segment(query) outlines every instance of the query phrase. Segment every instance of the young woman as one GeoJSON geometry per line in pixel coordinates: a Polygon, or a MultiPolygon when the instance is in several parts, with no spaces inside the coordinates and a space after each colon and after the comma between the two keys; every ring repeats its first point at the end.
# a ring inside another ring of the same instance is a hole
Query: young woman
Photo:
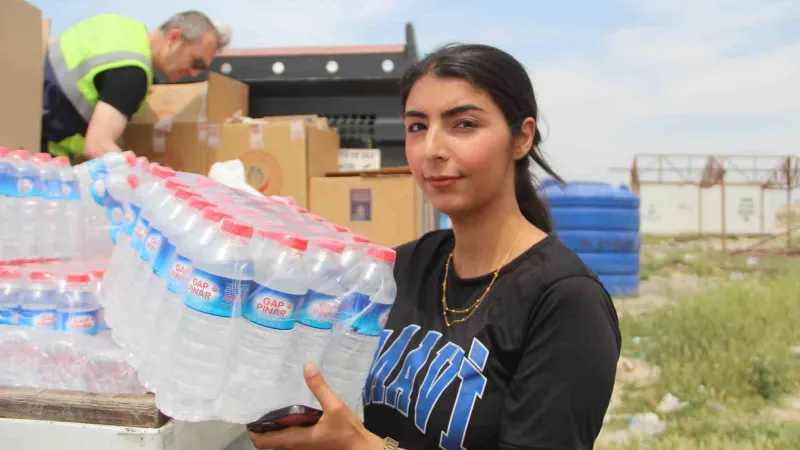
{"type": "Polygon", "coordinates": [[[441,48],[410,69],[405,76],[402,97],[406,130],[406,153],[413,175],[432,205],[452,218],[452,230],[433,232],[398,248],[395,275],[399,291],[364,391],[364,424],[341,403],[312,364],[304,369],[307,382],[325,411],[317,425],[307,428],[297,427],[250,437],[257,448],[304,449],[463,449],[592,449],[610,399],[620,347],[620,334],[613,302],[593,272],[553,235],[547,208],[537,195],[528,169],[531,161],[555,177],[539,151],[538,110],[532,86],[524,67],[509,54],[488,46],[458,45],[441,48]]]}

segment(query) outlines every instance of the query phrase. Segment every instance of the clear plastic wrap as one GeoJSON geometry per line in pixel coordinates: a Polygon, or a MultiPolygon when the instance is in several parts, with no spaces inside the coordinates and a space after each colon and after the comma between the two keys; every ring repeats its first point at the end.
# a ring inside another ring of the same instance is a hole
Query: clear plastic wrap
{"type": "Polygon", "coordinates": [[[125,361],[125,352],[105,334],[94,336],[43,329],[2,326],[0,330],[0,357],[3,361],[4,368],[0,373],[0,385],[12,387],[85,391],[98,394],[122,394],[145,393],[148,392],[138,381],[135,369],[125,361]]]}

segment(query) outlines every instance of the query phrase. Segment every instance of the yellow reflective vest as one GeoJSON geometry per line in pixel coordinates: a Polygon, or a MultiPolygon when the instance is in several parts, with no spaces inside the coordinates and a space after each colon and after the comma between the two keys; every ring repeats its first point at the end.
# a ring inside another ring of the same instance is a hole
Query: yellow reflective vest
{"type": "MultiPolygon", "coordinates": [[[[48,46],[48,59],[53,69],[59,86],[66,97],[88,124],[99,98],[99,94],[93,82],[96,75],[106,70],[131,66],[140,67],[147,73],[148,87],[153,83],[152,55],[146,26],[138,21],[114,14],[101,14],[86,19],[68,28],[54,39],[48,46]]],[[[84,136],[77,134],[61,141],[48,143],[48,151],[55,156],[80,156],[84,149],[84,136]]]]}

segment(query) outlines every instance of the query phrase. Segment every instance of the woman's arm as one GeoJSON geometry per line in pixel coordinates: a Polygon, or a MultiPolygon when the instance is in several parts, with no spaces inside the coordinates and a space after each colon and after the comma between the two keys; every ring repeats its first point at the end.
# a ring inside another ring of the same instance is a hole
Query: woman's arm
{"type": "Polygon", "coordinates": [[[591,449],[601,428],[613,388],[621,341],[616,313],[610,297],[598,282],[588,277],[570,277],[555,283],[545,294],[531,314],[527,336],[527,343],[512,381],[509,394],[503,408],[498,449],[591,449]]]}

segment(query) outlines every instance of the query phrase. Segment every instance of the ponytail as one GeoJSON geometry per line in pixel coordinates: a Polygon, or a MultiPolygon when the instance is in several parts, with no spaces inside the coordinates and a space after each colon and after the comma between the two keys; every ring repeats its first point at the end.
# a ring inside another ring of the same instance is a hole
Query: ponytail
{"type": "Polygon", "coordinates": [[[540,167],[548,174],[563,184],[563,181],[544,159],[539,149],[539,145],[541,141],[541,136],[537,126],[535,132],[533,144],[528,154],[515,162],[515,196],[520,210],[526,220],[543,231],[549,233],[553,231],[552,223],[549,209],[538,193],[534,185],[535,177],[530,171],[531,160],[540,167]]]}

